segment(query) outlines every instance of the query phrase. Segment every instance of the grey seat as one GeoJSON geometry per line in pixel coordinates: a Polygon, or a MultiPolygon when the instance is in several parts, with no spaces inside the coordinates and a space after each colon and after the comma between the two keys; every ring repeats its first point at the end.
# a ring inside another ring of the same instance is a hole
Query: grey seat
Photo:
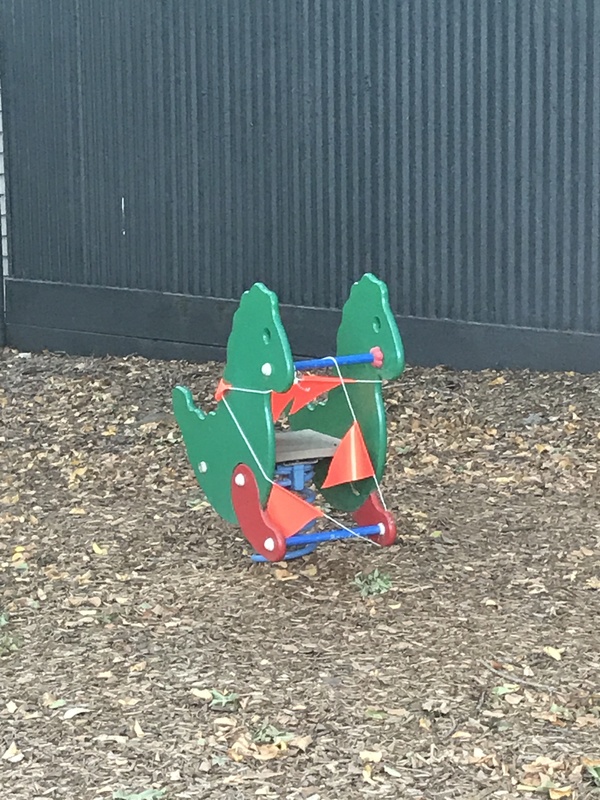
{"type": "Polygon", "coordinates": [[[341,440],[335,437],[312,430],[308,429],[296,431],[276,431],[275,437],[276,445],[276,463],[295,461],[301,461],[331,457],[333,456],[341,440]]]}

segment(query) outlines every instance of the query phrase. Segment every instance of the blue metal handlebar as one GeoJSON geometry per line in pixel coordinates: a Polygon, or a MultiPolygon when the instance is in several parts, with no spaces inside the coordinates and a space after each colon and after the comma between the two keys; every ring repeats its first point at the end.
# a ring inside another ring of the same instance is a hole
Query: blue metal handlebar
{"type": "Polygon", "coordinates": [[[335,361],[340,366],[360,364],[366,364],[373,363],[375,359],[374,353],[368,353],[347,355],[345,356],[328,357],[304,360],[294,362],[294,366],[296,370],[300,371],[324,368],[334,366],[335,361]]]}

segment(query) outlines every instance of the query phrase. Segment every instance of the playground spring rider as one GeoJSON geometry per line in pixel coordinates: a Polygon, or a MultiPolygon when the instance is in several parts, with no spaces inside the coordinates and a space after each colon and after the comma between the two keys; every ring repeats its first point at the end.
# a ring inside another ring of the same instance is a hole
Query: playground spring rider
{"type": "Polygon", "coordinates": [[[174,410],[194,473],[209,502],[223,518],[239,526],[255,550],[254,561],[276,561],[310,554],[320,542],[349,538],[368,539],[384,547],[395,542],[396,523],[384,504],[379,484],[385,464],[386,428],[381,379],[395,379],[405,368],[402,341],[389,305],[387,285],[368,273],[353,286],[343,309],[337,336],[337,355],[295,362],[280,317],[277,296],[259,282],[242,295],[228,342],[226,366],[215,395],[219,405],[208,415],[195,406],[189,389],[178,385],[173,392],[174,410]],[[328,508],[352,513],[356,527],[347,527],[318,506],[317,493],[323,497],[328,508]],[[291,430],[276,430],[275,422],[285,413],[291,430]],[[314,524],[319,517],[333,524],[334,529],[320,530],[314,524]],[[331,373],[316,375],[312,372],[328,369],[331,373]]]}

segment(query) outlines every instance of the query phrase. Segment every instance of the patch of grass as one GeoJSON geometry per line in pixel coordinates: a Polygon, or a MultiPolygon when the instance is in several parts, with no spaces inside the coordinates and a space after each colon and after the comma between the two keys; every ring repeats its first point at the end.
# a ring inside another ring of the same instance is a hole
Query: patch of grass
{"type": "Polygon", "coordinates": [[[0,634],[0,657],[9,655],[19,649],[22,643],[20,638],[9,632],[0,634]]]}
{"type": "Polygon", "coordinates": [[[162,789],[158,790],[154,789],[148,789],[138,793],[131,793],[121,790],[113,792],[112,800],[166,800],[166,790],[162,789]]]}
{"type": "Polygon", "coordinates": [[[7,612],[0,612],[0,657],[7,656],[18,650],[22,644],[22,639],[9,630],[1,630],[9,625],[9,618],[7,612]]]}
{"type": "Polygon", "coordinates": [[[233,692],[224,692],[222,693],[216,689],[210,689],[214,699],[210,702],[210,708],[237,708],[239,704],[239,695],[233,692]]]}
{"type": "Polygon", "coordinates": [[[587,765],[586,768],[589,777],[596,787],[600,788],[600,766],[593,766],[587,765]]]}
{"type": "Polygon", "coordinates": [[[271,724],[265,723],[253,733],[252,740],[257,744],[267,744],[290,741],[295,735],[284,731],[281,731],[271,724]]]}
{"type": "Polygon", "coordinates": [[[354,582],[359,588],[362,596],[365,597],[385,593],[390,590],[392,585],[390,577],[386,573],[380,572],[377,568],[369,573],[360,573],[356,575],[354,582]]]}

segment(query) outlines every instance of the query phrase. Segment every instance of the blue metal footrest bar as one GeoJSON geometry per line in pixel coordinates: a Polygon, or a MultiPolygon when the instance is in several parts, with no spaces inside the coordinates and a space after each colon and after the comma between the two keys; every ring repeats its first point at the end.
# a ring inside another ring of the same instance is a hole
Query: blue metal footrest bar
{"type": "MultiPolygon", "coordinates": [[[[289,560],[307,555],[314,551],[319,543],[351,538],[365,538],[382,534],[384,530],[382,525],[372,525],[353,528],[313,532],[296,534],[287,540],[288,549],[283,560],[289,560]]],[[[254,562],[261,563],[268,561],[262,556],[255,553],[251,557],[254,562]]]]}
{"type": "Polygon", "coordinates": [[[318,531],[302,534],[296,534],[287,540],[288,546],[292,547],[297,545],[316,544],[327,541],[331,541],[349,538],[361,538],[377,535],[381,535],[384,531],[381,525],[371,525],[354,528],[318,531]]]}
{"type": "MultiPolygon", "coordinates": [[[[317,545],[316,543],[312,544],[308,544],[304,546],[289,550],[285,553],[284,560],[286,561],[306,556],[312,553],[316,549],[317,545]]],[[[251,557],[252,561],[258,563],[262,563],[267,562],[267,559],[255,552],[251,557]]]]}

